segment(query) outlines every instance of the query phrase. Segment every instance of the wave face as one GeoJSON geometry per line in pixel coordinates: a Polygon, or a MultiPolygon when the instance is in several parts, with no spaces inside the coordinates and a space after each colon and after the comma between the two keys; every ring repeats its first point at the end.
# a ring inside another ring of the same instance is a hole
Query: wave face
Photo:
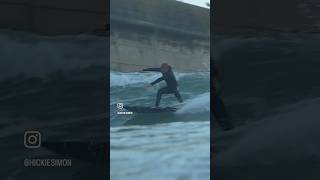
{"type": "Polygon", "coordinates": [[[318,151],[320,147],[320,141],[317,140],[320,138],[320,123],[318,119],[320,115],[319,109],[320,105],[320,98],[314,99],[307,99],[280,109],[278,113],[273,115],[258,122],[252,123],[242,127],[240,129],[247,132],[243,134],[239,140],[232,144],[233,147],[224,152],[217,158],[217,162],[221,165],[239,165],[247,163],[253,165],[273,165],[279,163],[284,163],[288,164],[296,162],[320,162],[320,152],[318,151]]]}
{"type": "Polygon", "coordinates": [[[303,34],[299,35],[283,34],[276,37],[262,37],[256,38],[216,36],[216,41],[214,53],[215,62],[219,70],[222,81],[222,89],[224,101],[232,116],[240,123],[262,118],[268,115],[278,108],[297,102],[306,98],[311,98],[320,96],[320,89],[319,82],[320,72],[317,68],[320,66],[319,55],[320,34],[309,35],[303,34]]]}
{"type": "Polygon", "coordinates": [[[125,105],[148,106],[146,107],[154,106],[157,90],[166,84],[162,83],[153,87],[145,89],[145,85],[160,77],[161,73],[130,73],[110,72],[111,85],[110,98],[111,125],[110,134],[110,159],[111,179],[153,179],[157,180],[168,179],[186,179],[195,180],[199,179],[210,180],[210,86],[209,73],[175,73],[178,82],[181,95],[184,100],[184,104],[179,104],[173,95],[164,95],[159,106],[172,106],[180,108],[176,113],[137,114],[129,115],[116,115],[117,110],[116,103],[123,103],[125,105]]]}
{"type": "MultiPolygon", "coordinates": [[[[0,30],[0,126],[1,130],[0,137],[0,144],[5,144],[0,151],[3,161],[7,162],[6,166],[2,166],[0,179],[52,179],[54,174],[54,179],[66,180],[73,179],[98,179],[107,171],[101,169],[92,163],[85,163],[78,160],[77,153],[87,152],[88,147],[67,149],[76,149],[76,151],[68,153],[70,158],[73,159],[72,168],[68,169],[68,173],[63,173],[43,171],[36,173],[32,170],[21,165],[17,167],[17,164],[21,164],[26,157],[41,158],[61,158],[60,152],[49,150],[44,146],[34,151],[28,151],[23,144],[23,133],[28,130],[39,130],[42,134],[42,143],[51,142],[72,142],[106,143],[107,133],[106,110],[107,106],[105,88],[102,84],[106,78],[107,38],[87,35],[50,37],[27,33],[4,30],[0,30]],[[82,172],[91,172],[90,177],[82,172]],[[106,126],[101,126],[102,122],[106,126]]],[[[89,153],[84,153],[82,158],[87,158],[89,153]]]]}
{"type": "Polygon", "coordinates": [[[240,176],[240,179],[246,179],[250,176],[265,180],[275,176],[280,179],[292,179],[296,180],[305,178],[310,179],[316,179],[319,177],[320,159],[320,140],[320,124],[319,120],[320,114],[319,110],[320,104],[320,98],[306,99],[294,104],[289,105],[278,109],[278,112],[258,121],[252,122],[242,126],[233,131],[226,134],[219,134],[215,139],[217,149],[221,149],[216,154],[215,162],[217,169],[217,174],[216,178],[225,179],[233,179],[240,176]],[[231,171],[235,174],[230,174],[231,171]]]}
{"type": "Polygon", "coordinates": [[[153,107],[155,102],[157,91],[160,87],[165,86],[164,81],[153,87],[146,88],[145,86],[162,75],[158,73],[130,73],[110,72],[110,81],[111,89],[110,93],[111,125],[119,125],[119,122],[125,123],[126,121],[134,123],[137,119],[137,122],[147,122],[147,121],[155,123],[181,121],[188,121],[209,120],[210,108],[210,86],[209,73],[175,73],[179,86],[179,90],[184,101],[184,103],[180,105],[174,96],[175,95],[163,95],[160,106],[164,107],[171,106],[176,106],[180,109],[175,113],[169,113],[157,114],[156,116],[147,114],[136,114],[130,117],[130,116],[117,115],[117,109],[116,104],[120,103],[131,106],[140,106],[153,107]]]}
{"type": "Polygon", "coordinates": [[[206,113],[210,113],[210,93],[203,93],[191,99],[186,101],[185,105],[184,105],[175,113],[180,114],[191,114],[206,113]]]}
{"type": "Polygon", "coordinates": [[[301,34],[297,35],[289,34],[283,34],[276,37],[261,37],[257,38],[216,36],[215,53],[215,61],[219,69],[222,80],[222,95],[228,111],[237,128],[231,132],[223,133],[217,128],[213,136],[217,150],[216,161],[218,179],[249,179],[255,177],[254,179],[299,179],[316,179],[320,176],[317,170],[320,166],[319,141],[320,136],[319,131],[320,125],[318,120],[320,119],[319,106],[320,89],[319,80],[320,75],[319,46],[320,38],[319,34],[301,34]]]}

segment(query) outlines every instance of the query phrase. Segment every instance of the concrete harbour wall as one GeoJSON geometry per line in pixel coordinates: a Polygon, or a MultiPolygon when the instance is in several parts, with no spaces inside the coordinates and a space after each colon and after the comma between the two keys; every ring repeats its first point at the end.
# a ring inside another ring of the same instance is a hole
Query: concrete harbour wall
{"type": "Polygon", "coordinates": [[[210,18],[209,9],[202,8],[172,0],[112,0],[111,3],[110,24],[111,24],[110,30],[111,34],[110,41],[110,66],[111,70],[120,71],[136,71],[146,67],[158,67],[161,63],[166,62],[173,66],[176,71],[182,71],[186,72],[195,71],[210,71],[210,18]]]}
{"type": "Polygon", "coordinates": [[[0,0],[0,28],[4,29],[24,31],[45,35],[55,35],[78,34],[84,33],[89,34],[102,33],[106,29],[108,9],[107,6],[107,1],[103,0],[67,0],[69,1],[59,0],[52,1],[48,0],[0,0]]]}

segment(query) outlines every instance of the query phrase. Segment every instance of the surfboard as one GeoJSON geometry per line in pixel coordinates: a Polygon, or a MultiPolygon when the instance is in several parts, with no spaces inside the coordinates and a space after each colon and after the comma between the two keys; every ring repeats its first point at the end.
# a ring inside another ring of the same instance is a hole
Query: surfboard
{"type": "Polygon", "coordinates": [[[151,107],[135,106],[124,106],[124,110],[125,109],[132,112],[137,113],[164,113],[173,112],[177,111],[177,108],[171,107],[151,107]]]}

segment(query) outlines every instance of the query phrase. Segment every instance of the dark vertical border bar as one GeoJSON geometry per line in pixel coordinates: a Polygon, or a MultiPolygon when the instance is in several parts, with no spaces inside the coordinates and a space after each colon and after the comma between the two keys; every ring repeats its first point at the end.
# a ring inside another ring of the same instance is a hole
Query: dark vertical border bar
{"type": "Polygon", "coordinates": [[[6,144],[2,149],[0,157],[6,163],[0,174],[0,179],[89,179],[107,179],[110,158],[109,151],[109,50],[109,1],[100,0],[104,11],[78,10],[71,8],[34,5],[31,3],[1,3],[1,8],[6,10],[8,4],[12,8],[2,12],[6,17],[0,20],[0,41],[10,48],[2,48],[0,66],[0,85],[1,89],[0,100],[0,126],[5,134],[1,138],[0,144],[6,144]],[[49,168],[44,164],[32,166],[27,162],[41,159],[65,159],[72,160],[72,165],[65,168],[49,168]],[[32,148],[26,146],[27,142],[27,135],[31,130],[41,135],[39,139],[41,146],[32,148]],[[66,17],[68,12],[85,12],[90,14],[86,22],[82,16],[72,15],[66,17]],[[68,60],[82,55],[81,48],[85,49],[84,53],[86,61],[68,60]],[[97,29],[93,29],[89,22],[98,17],[97,29]],[[31,15],[30,20],[23,18],[18,22],[16,17],[21,17],[31,15]],[[99,43],[92,47],[89,45],[99,39],[99,43]],[[71,44],[63,46],[65,39],[71,44]],[[14,53],[5,52],[12,49],[14,53]],[[85,34],[78,39],[80,33],[85,34]],[[32,22],[38,22],[36,27],[32,22]],[[96,55],[100,58],[95,61],[96,55]],[[74,31],[76,26],[79,31],[74,31]],[[13,129],[19,125],[17,130],[13,129]]]}
{"type": "Polygon", "coordinates": [[[105,84],[107,88],[106,95],[107,93],[107,101],[106,99],[107,107],[107,115],[106,113],[107,121],[107,141],[106,139],[107,144],[106,155],[107,153],[106,169],[107,175],[106,179],[111,179],[110,176],[110,11],[111,13],[110,6],[110,0],[107,0],[107,15],[106,13],[107,19],[106,27],[107,33],[107,50],[106,48],[107,56],[107,73],[106,71],[107,77],[106,84],[105,84]]]}
{"type": "Polygon", "coordinates": [[[214,161],[213,148],[213,134],[214,136],[213,127],[212,115],[213,107],[213,99],[214,95],[213,86],[214,73],[213,72],[214,68],[213,49],[213,19],[214,5],[214,1],[212,0],[210,0],[210,105],[211,109],[210,114],[210,163],[210,168],[211,172],[210,174],[210,178],[213,178],[213,171],[214,171],[213,167],[214,161]]]}

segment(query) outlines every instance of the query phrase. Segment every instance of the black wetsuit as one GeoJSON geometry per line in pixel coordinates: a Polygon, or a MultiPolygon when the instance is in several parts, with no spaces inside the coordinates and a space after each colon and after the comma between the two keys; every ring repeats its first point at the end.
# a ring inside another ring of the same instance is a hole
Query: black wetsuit
{"type": "MultiPolygon", "coordinates": [[[[179,92],[177,88],[178,86],[176,79],[172,70],[170,66],[169,69],[166,73],[162,73],[162,77],[159,78],[150,84],[152,85],[156,84],[162,81],[163,80],[166,82],[167,86],[162,88],[158,90],[157,97],[155,105],[157,107],[159,106],[162,94],[174,94],[176,98],[177,98],[179,102],[183,102],[183,101],[179,92]]],[[[148,69],[143,69],[143,71],[150,71],[161,72],[160,68],[146,68],[148,69]]]]}
{"type": "Polygon", "coordinates": [[[217,83],[215,83],[219,80],[219,76],[215,66],[214,67],[214,71],[213,92],[213,110],[211,111],[216,120],[224,130],[229,130],[234,128],[233,124],[227,113],[226,108],[221,98],[218,94],[217,91],[217,86],[216,88],[217,83]]]}

